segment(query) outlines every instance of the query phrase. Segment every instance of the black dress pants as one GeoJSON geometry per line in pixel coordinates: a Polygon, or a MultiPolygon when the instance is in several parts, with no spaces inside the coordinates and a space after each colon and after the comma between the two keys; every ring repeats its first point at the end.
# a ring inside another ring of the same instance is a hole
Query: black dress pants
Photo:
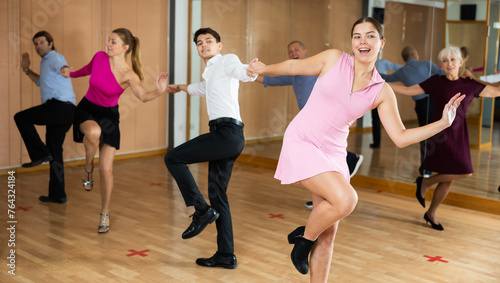
{"type": "MultiPolygon", "coordinates": [[[[429,97],[428,97],[415,101],[415,113],[416,111],[419,126],[423,126],[428,124],[432,121],[433,109],[433,105],[429,97]]],[[[422,167],[426,154],[426,144],[427,140],[420,141],[420,151],[421,161],[419,169],[420,174],[423,175],[424,173],[422,167]]]]}
{"type": "Polygon", "coordinates": [[[49,197],[56,198],[66,198],[64,179],[63,148],[62,148],[66,134],[73,123],[75,107],[72,103],[52,99],[41,105],[37,106],[18,112],[14,117],[17,126],[24,142],[29,155],[32,161],[38,160],[52,154],[53,160],[50,164],[49,197]],[[34,125],[46,125],[46,144],[43,143],[34,125]]]}
{"type": "Polygon", "coordinates": [[[208,196],[212,207],[220,214],[216,222],[218,251],[221,253],[234,253],[234,244],[232,223],[228,200],[226,192],[231,175],[234,163],[244,147],[243,127],[230,122],[222,122],[215,125],[210,126],[210,132],[199,136],[176,147],[167,153],[164,160],[166,165],[176,182],[184,199],[186,206],[193,206],[199,210],[207,207],[207,204],[186,164],[205,162],[209,162],[208,187],[208,196]]]}

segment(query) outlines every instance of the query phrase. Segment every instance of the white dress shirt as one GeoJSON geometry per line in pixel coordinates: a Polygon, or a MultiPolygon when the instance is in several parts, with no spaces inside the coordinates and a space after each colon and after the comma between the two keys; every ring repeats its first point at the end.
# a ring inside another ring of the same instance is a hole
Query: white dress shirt
{"type": "Polygon", "coordinates": [[[207,102],[207,112],[210,120],[225,117],[233,118],[241,121],[238,97],[239,81],[247,82],[254,81],[257,77],[249,77],[246,72],[247,64],[242,64],[238,57],[233,54],[224,55],[218,54],[208,61],[205,69],[202,75],[203,82],[188,85],[188,94],[196,96],[206,96],[207,102]]]}

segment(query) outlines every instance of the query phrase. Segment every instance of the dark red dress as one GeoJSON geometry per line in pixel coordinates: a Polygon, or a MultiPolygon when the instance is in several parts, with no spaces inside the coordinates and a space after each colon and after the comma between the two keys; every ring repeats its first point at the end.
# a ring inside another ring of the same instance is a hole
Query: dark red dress
{"type": "Polygon", "coordinates": [[[445,105],[457,92],[467,95],[457,110],[456,117],[452,125],[446,129],[427,140],[427,147],[425,160],[423,166],[424,169],[443,174],[464,174],[473,173],[470,151],[469,136],[466,116],[468,108],[474,98],[479,97],[479,93],[484,89],[485,85],[469,78],[463,78],[453,81],[448,80],[445,76],[434,75],[419,85],[430,97],[434,107],[432,122],[441,119],[443,110],[445,105]]]}

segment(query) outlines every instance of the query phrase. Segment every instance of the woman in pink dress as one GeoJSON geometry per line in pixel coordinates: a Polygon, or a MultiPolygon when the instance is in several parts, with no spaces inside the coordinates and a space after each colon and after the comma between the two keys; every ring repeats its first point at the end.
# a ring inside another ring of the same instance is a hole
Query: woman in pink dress
{"type": "Polygon", "coordinates": [[[291,254],[292,263],[300,273],[307,274],[309,270],[308,258],[310,252],[311,282],[327,282],[333,251],[334,240],[340,220],[349,215],[353,210],[357,202],[357,194],[349,182],[349,174],[345,159],[349,127],[355,120],[374,108],[378,109],[381,121],[389,136],[399,148],[424,140],[450,126],[453,121],[455,111],[463,98],[458,94],[452,98],[443,111],[443,116],[440,120],[422,127],[411,129],[405,129],[398,112],[396,97],[390,87],[381,78],[374,65],[385,42],[381,25],[373,18],[366,17],[355,22],[351,31],[351,40],[353,55],[346,54],[339,50],[331,49],[304,60],[290,60],[268,66],[254,59],[249,67],[250,71],[257,74],[298,75],[319,76],[307,104],[289,125],[286,131],[275,177],[281,180],[282,184],[300,183],[312,193],[313,208],[305,227],[299,227],[288,236],[289,242],[295,244],[291,254]]]}
{"type": "Polygon", "coordinates": [[[109,204],[114,181],[113,176],[113,162],[116,150],[119,149],[120,141],[119,121],[118,100],[126,88],[130,87],[133,94],[142,102],[146,102],[156,98],[166,91],[168,73],[163,73],[157,78],[155,90],[149,91],[145,90],[141,84],[144,77],[140,53],[139,39],[133,36],[129,30],[124,28],[114,29],[106,45],[108,52],[97,52],[89,64],[77,71],[71,72],[72,68],[66,67],[61,70],[61,74],[67,78],[75,78],[90,75],[88,91],[77,107],[73,129],[75,142],[84,142],[86,161],[84,168],[85,172],[82,184],[85,190],[91,191],[93,187],[93,159],[99,148],[99,167],[102,205],[98,229],[98,233],[105,233],[109,231],[109,204]],[[132,51],[132,68],[126,63],[126,56],[132,51]]]}
{"type": "Polygon", "coordinates": [[[424,93],[428,94],[434,106],[433,121],[439,119],[439,114],[449,98],[456,92],[460,92],[466,96],[457,112],[453,126],[431,137],[427,142],[426,156],[422,168],[437,173],[428,178],[418,177],[416,181],[416,198],[425,209],[425,197],[430,187],[436,185],[430,206],[424,214],[424,219],[431,224],[432,229],[445,230],[435,216],[437,209],[450,191],[454,181],[469,177],[474,173],[471,160],[468,128],[467,123],[467,109],[475,97],[500,97],[500,87],[486,85],[468,77],[461,77],[460,72],[463,65],[462,52],[456,47],[451,46],[441,50],[438,56],[439,63],[445,72],[444,76],[434,75],[425,81],[415,85],[407,87],[399,85],[391,85],[395,92],[410,96],[424,93]]]}

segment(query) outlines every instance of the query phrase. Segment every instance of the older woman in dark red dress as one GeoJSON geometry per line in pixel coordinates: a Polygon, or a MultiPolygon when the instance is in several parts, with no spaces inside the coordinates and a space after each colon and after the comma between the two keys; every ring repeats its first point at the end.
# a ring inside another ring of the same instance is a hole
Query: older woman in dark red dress
{"type": "Polygon", "coordinates": [[[442,225],[437,220],[435,214],[438,207],[446,197],[449,192],[454,181],[472,176],[473,170],[471,160],[469,138],[466,115],[468,107],[475,97],[493,97],[500,96],[500,88],[482,84],[472,79],[459,77],[460,69],[463,63],[460,50],[455,47],[447,47],[439,52],[438,59],[442,68],[445,72],[445,76],[434,75],[422,83],[408,87],[390,84],[394,91],[398,93],[411,96],[428,93],[434,106],[433,121],[440,118],[444,106],[452,96],[459,92],[467,97],[461,102],[462,106],[457,109],[456,117],[452,126],[430,138],[427,143],[426,157],[423,165],[423,169],[438,173],[428,178],[418,177],[416,181],[417,186],[416,197],[421,205],[425,208],[425,196],[431,186],[437,184],[430,207],[424,215],[426,222],[430,222],[433,228],[437,230],[443,230],[442,225]]]}

